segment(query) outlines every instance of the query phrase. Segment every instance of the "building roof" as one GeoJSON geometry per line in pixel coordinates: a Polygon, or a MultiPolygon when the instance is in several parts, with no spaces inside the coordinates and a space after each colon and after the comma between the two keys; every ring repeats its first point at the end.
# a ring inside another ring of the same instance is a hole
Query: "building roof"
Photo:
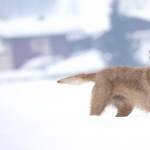
{"type": "Polygon", "coordinates": [[[31,36],[48,35],[52,35],[63,34],[68,32],[75,31],[83,30],[83,29],[77,21],[75,17],[55,17],[39,19],[30,17],[32,18],[14,19],[12,19],[4,21],[0,21],[0,37],[7,38],[27,37],[31,36]]]}

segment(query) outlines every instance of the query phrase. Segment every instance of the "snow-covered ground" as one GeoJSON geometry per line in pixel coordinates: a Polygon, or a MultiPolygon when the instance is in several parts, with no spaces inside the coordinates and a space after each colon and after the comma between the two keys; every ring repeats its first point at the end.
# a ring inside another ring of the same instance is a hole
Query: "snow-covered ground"
{"type": "Polygon", "coordinates": [[[55,81],[43,80],[44,81],[21,82],[2,84],[0,86],[0,149],[3,150],[51,150],[97,150],[101,149],[106,150],[111,149],[120,150],[134,149],[139,150],[143,149],[147,150],[150,148],[149,141],[149,136],[150,132],[149,128],[150,124],[149,118],[150,114],[136,110],[128,117],[124,118],[115,118],[116,110],[113,108],[107,108],[102,116],[89,116],[89,112],[90,94],[93,84],[89,83],[78,86],[61,85],[56,83],[55,81]]]}
{"type": "MultiPolygon", "coordinates": [[[[40,70],[33,70],[27,74],[28,68],[21,70],[19,75],[19,71],[14,73],[6,72],[0,75],[1,79],[5,77],[5,79],[16,78],[11,82],[0,82],[0,149],[3,150],[73,150],[97,150],[101,149],[106,150],[110,149],[121,150],[135,149],[139,150],[143,149],[146,150],[150,149],[149,140],[150,129],[149,131],[150,122],[149,119],[150,113],[146,113],[136,109],[132,113],[129,117],[121,118],[115,118],[116,109],[111,107],[107,108],[105,112],[100,116],[89,116],[90,106],[90,93],[94,83],[88,83],[78,86],[63,85],[56,83],[56,80],[40,78],[36,78],[36,80],[31,80],[35,77],[39,77],[43,76],[42,71],[38,72],[40,70]],[[22,77],[28,79],[31,76],[30,80],[19,80],[22,77]]],[[[90,51],[84,55],[77,54],[65,61],[63,59],[61,63],[53,64],[53,72],[59,73],[60,76],[63,72],[67,74],[82,71],[90,71],[87,69],[92,69],[90,64],[93,64],[94,69],[103,68],[106,64],[103,55],[98,56],[96,51],[90,51]],[[77,67],[74,65],[78,63],[77,67]]],[[[50,71],[50,68],[45,71],[50,71]]]]}

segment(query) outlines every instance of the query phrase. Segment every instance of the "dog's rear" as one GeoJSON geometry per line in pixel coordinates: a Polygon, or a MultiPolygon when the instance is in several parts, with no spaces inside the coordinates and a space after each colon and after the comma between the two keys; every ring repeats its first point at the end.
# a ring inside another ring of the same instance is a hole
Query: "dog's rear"
{"type": "Polygon", "coordinates": [[[91,106],[90,115],[100,115],[104,110],[106,106],[111,105],[115,106],[116,107],[118,111],[116,116],[118,117],[122,117],[127,116],[131,113],[134,108],[134,107],[138,107],[142,109],[142,110],[149,111],[150,113],[150,99],[149,101],[150,93],[150,89],[149,85],[150,77],[150,67],[145,68],[129,67],[120,67],[115,66],[113,67],[109,67],[102,70],[96,73],[84,74],[80,74],[62,79],[57,81],[59,83],[77,85],[81,84],[85,82],[89,82],[91,81],[95,83],[95,84],[92,90],[91,99],[91,106]]]}
{"type": "Polygon", "coordinates": [[[57,82],[60,83],[74,85],[79,85],[85,82],[91,82],[89,81],[95,82],[96,74],[97,73],[91,73],[87,74],[81,73],[83,74],[77,74],[79,75],[72,76],[58,80],[57,82]]]}

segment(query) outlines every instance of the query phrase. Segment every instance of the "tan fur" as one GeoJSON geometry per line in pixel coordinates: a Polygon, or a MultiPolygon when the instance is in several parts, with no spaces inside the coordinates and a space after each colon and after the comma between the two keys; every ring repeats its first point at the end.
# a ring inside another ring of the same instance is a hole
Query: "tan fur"
{"type": "Polygon", "coordinates": [[[69,77],[65,78],[62,79],[57,81],[59,83],[61,83],[73,85],[79,85],[83,83],[88,81],[92,81],[95,82],[95,79],[96,73],[84,74],[85,73],[81,74],[69,77]]]}
{"type": "Polygon", "coordinates": [[[111,105],[115,106],[116,107],[118,111],[116,117],[120,117],[127,116],[131,113],[134,108],[137,107],[142,109],[148,112],[150,112],[150,67],[144,67],[146,68],[138,67],[127,67],[116,66],[112,67],[109,67],[102,70],[96,73],[86,74],[81,74],[65,78],[57,81],[58,83],[62,83],[69,84],[76,83],[80,84],[84,82],[92,81],[96,83],[95,84],[92,90],[91,104],[91,108],[90,115],[100,115],[104,110],[106,106],[111,105]]]}

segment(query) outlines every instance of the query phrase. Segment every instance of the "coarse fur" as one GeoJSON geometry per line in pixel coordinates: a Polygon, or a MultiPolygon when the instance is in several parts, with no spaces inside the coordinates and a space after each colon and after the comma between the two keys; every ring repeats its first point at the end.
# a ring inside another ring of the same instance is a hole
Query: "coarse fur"
{"type": "Polygon", "coordinates": [[[80,74],[62,79],[57,81],[58,83],[69,84],[79,84],[90,81],[95,82],[95,84],[92,90],[90,115],[100,115],[104,110],[106,106],[111,105],[115,106],[116,107],[118,111],[116,117],[121,117],[128,116],[132,111],[135,107],[141,108],[143,110],[150,112],[150,67],[134,67],[118,66],[114,66],[112,67],[108,67],[102,70],[95,73],[84,74],[80,74]]]}

